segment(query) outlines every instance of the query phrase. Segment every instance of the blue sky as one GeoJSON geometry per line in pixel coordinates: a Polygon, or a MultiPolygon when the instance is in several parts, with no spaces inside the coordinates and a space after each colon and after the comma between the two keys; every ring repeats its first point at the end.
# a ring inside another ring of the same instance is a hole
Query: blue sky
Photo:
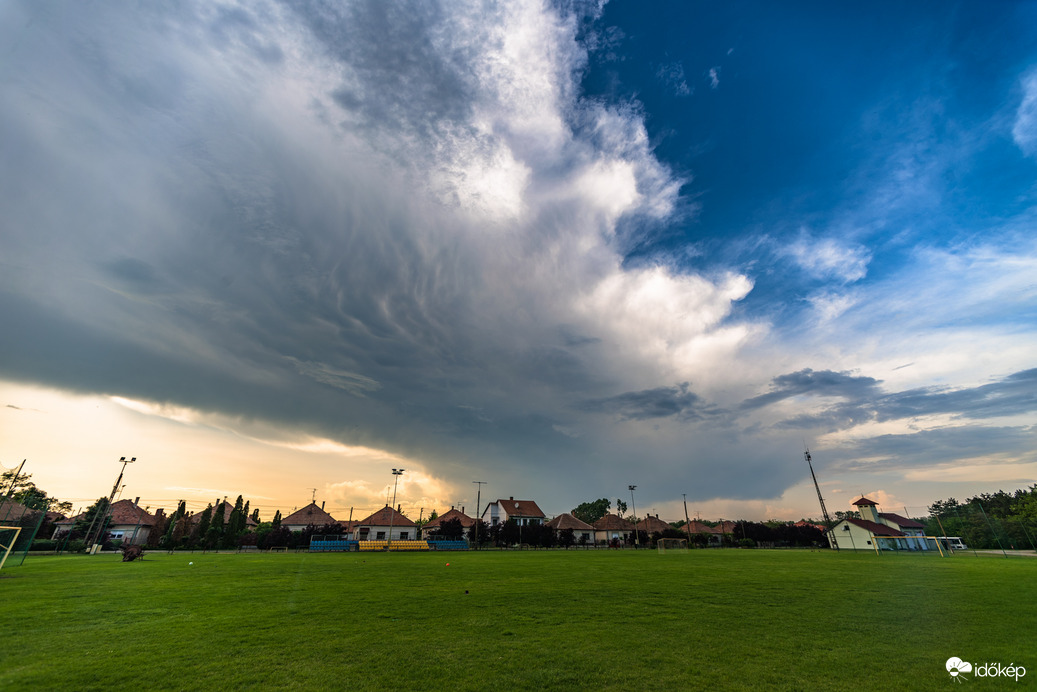
{"type": "Polygon", "coordinates": [[[260,507],[292,509],[317,492],[337,514],[381,505],[392,467],[407,467],[401,494],[407,510],[475,504],[473,480],[485,480],[490,497],[533,497],[550,515],[638,485],[638,506],[676,520],[682,494],[703,517],[798,518],[818,513],[801,452],[809,444],[831,509],[845,509],[859,493],[918,515],[935,499],[1027,485],[1037,476],[1034,439],[1037,242],[1037,8],[1031,3],[669,3],[652,7],[628,3],[185,3],[172,8],[113,3],[98,7],[12,2],[0,8],[0,206],[0,400],[1,463],[8,468],[24,458],[42,488],[79,501],[105,494],[118,456],[138,456],[126,493],[158,506],[242,493],[260,507]]]}

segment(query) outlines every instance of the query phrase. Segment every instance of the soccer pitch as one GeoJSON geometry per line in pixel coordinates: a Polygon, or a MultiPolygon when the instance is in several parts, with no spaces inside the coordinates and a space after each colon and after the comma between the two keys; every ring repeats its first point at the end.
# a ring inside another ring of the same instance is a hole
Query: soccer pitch
{"type": "Polygon", "coordinates": [[[0,623],[5,634],[0,661],[0,689],[414,689],[461,690],[506,689],[944,689],[952,682],[943,664],[951,657],[1025,666],[1029,683],[1037,681],[1037,559],[753,550],[695,550],[683,552],[628,551],[474,552],[418,554],[316,554],[150,553],[144,562],[122,563],[118,556],[30,557],[24,565],[0,571],[0,623]]]}

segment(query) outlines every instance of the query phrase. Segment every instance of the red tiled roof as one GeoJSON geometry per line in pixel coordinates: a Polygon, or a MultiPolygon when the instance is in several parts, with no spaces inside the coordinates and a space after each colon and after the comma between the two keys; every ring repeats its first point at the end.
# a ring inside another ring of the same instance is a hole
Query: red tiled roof
{"type": "Polygon", "coordinates": [[[594,527],[568,513],[564,513],[557,516],[545,524],[555,530],[573,529],[575,531],[593,531],[594,527]]]}
{"type": "Polygon", "coordinates": [[[806,520],[801,520],[794,523],[793,526],[800,527],[811,527],[817,529],[821,531],[826,531],[825,527],[820,525],[805,521],[806,520]]]}
{"type": "Polygon", "coordinates": [[[111,509],[111,517],[109,521],[109,527],[121,525],[135,525],[139,523],[142,526],[150,526],[154,525],[155,521],[154,517],[143,508],[136,505],[130,500],[120,500],[112,504],[111,509]]]}
{"type": "Polygon", "coordinates": [[[404,526],[413,527],[417,526],[413,521],[394,509],[387,505],[368,517],[358,522],[356,526],[390,526],[390,519],[393,527],[404,526]]]}
{"type": "Polygon", "coordinates": [[[684,525],[682,529],[689,534],[721,534],[722,530],[717,527],[711,527],[697,520],[693,520],[689,523],[684,525]]]}
{"type": "Polygon", "coordinates": [[[879,504],[871,500],[862,496],[861,498],[851,504],[855,506],[863,506],[867,505],[876,506],[879,504]]]}
{"type": "Polygon", "coordinates": [[[892,521],[902,528],[919,529],[924,529],[925,525],[921,523],[894,513],[879,513],[879,517],[892,521]]]}
{"type": "Polygon", "coordinates": [[[902,532],[882,524],[880,524],[867,520],[851,518],[847,518],[846,521],[865,529],[878,536],[906,536],[902,532]]]}
{"type": "Polygon", "coordinates": [[[513,497],[508,499],[498,499],[495,503],[510,517],[517,517],[544,518],[546,516],[538,506],[535,501],[529,500],[515,500],[513,497]]]}
{"type": "Polygon", "coordinates": [[[591,525],[597,530],[612,531],[625,531],[629,532],[634,529],[631,523],[615,514],[610,513],[605,515],[591,525]]]}
{"type": "Polygon", "coordinates": [[[733,521],[725,521],[721,520],[716,528],[720,530],[720,532],[726,534],[733,533],[737,526],[737,523],[733,521]]]}
{"type": "Polygon", "coordinates": [[[648,533],[660,532],[674,528],[669,524],[656,517],[649,515],[648,517],[637,523],[637,527],[639,531],[645,531],[648,533]]]}
{"type": "Polygon", "coordinates": [[[452,507],[449,511],[427,522],[423,527],[425,529],[431,529],[440,527],[443,522],[450,521],[454,519],[458,519],[464,528],[470,528],[475,524],[475,519],[452,507]]]}
{"type": "Polygon", "coordinates": [[[320,526],[337,523],[334,518],[314,502],[287,516],[282,518],[281,525],[299,525],[310,526],[308,525],[320,526]]]}
{"type": "Polygon", "coordinates": [[[21,504],[12,500],[0,502],[0,522],[14,523],[20,520],[24,516],[36,513],[32,510],[21,504]]]}

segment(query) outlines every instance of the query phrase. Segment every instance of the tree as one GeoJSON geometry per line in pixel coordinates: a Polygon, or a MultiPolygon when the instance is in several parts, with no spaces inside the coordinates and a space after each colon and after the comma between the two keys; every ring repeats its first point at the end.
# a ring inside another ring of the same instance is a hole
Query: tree
{"type": "Polygon", "coordinates": [[[492,537],[490,527],[486,522],[476,518],[474,525],[468,530],[468,536],[470,540],[475,541],[477,534],[478,540],[478,544],[482,545],[490,542],[492,537]]]}
{"type": "Polygon", "coordinates": [[[282,517],[280,510],[277,510],[272,521],[272,525],[275,527],[279,527],[281,523],[282,517]]]}
{"type": "Polygon", "coordinates": [[[204,544],[207,535],[210,527],[213,512],[213,508],[210,503],[202,513],[197,524],[192,531],[190,537],[190,542],[194,545],[204,544]]]}
{"type": "Polygon", "coordinates": [[[576,540],[574,530],[571,528],[567,528],[560,531],[558,537],[558,544],[568,550],[571,547],[575,544],[576,540]]]}
{"type": "Polygon", "coordinates": [[[611,502],[606,498],[602,498],[594,501],[582,503],[572,510],[571,514],[582,521],[591,524],[600,519],[607,514],[611,506],[611,502]]]}
{"type": "Polygon", "coordinates": [[[454,518],[441,523],[437,533],[440,536],[451,539],[458,540],[462,539],[464,535],[464,528],[459,518],[454,518]]]}
{"type": "Polygon", "coordinates": [[[617,511],[618,515],[622,517],[626,512],[628,507],[626,503],[621,499],[617,499],[616,504],[617,511]]]}
{"type": "Polygon", "coordinates": [[[257,507],[252,513],[251,518],[257,525],[260,523],[259,509],[257,507]]]}
{"type": "Polygon", "coordinates": [[[49,497],[47,493],[31,482],[32,474],[17,474],[12,470],[3,473],[0,477],[0,499],[8,497],[12,500],[32,510],[55,511],[65,514],[72,512],[72,502],[61,501],[56,498],[49,497]]]}

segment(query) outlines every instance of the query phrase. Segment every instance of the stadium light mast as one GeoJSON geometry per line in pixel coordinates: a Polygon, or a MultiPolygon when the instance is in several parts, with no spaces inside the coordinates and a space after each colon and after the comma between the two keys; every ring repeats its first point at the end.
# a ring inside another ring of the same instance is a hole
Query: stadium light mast
{"type": "Polygon", "coordinates": [[[632,513],[635,521],[634,526],[635,549],[639,547],[639,540],[636,515],[636,505],[634,499],[634,491],[637,486],[635,485],[628,485],[631,495],[631,503],[632,513]]]}
{"type": "Polygon", "coordinates": [[[392,506],[390,508],[390,519],[389,530],[387,538],[386,552],[391,551],[391,537],[396,501],[396,495],[399,476],[403,474],[404,470],[403,468],[397,469],[393,468],[392,473],[395,479],[394,482],[392,506]]]}
{"type": "MultiPolygon", "coordinates": [[[[122,468],[108,499],[106,507],[104,509],[105,520],[106,520],[117,492],[119,492],[120,485],[127,465],[136,461],[135,456],[128,460],[122,456],[119,461],[122,465],[122,468]]],[[[98,512],[95,512],[91,525],[87,533],[85,544],[91,547],[91,538],[98,516],[98,512]]],[[[107,521],[103,521],[98,526],[98,534],[102,531],[107,521]]],[[[93,536],[95,541],[98,536],[93,536]]]]}
{"type": "Polygon", "coordinates": [[[477,484],[478,489],[477,494],[476,520],[474,525],[475,529],[475,549],[478,550],[479,546],[478,534],[479,524],[481,520],[480,517],[481,491],[481,485],[487,483],[482,481],[473,481],[473,484],[477,484]]]}
{"type": "Polygon", "coordinates": [[[825,523],[830,546],[835,548],[838,552],[839,548],[838,542],[833,533],[833,526],[825,505],[811,462],[812,458],[808,449],[805,449],[804,457],[808,464],[811,474],[825,523]]]}

